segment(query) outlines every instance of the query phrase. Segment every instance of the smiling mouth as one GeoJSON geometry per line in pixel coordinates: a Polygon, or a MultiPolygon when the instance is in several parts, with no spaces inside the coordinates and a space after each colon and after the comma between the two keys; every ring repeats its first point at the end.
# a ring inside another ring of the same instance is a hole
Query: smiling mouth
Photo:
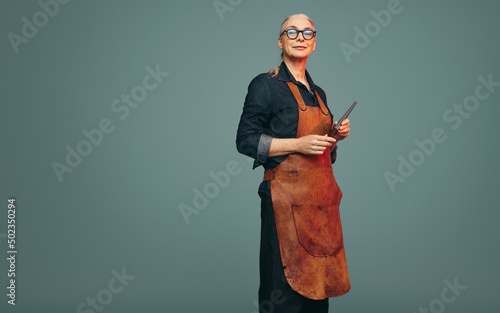
{"type": "Polygon", "coordinates": [[[306,49],[306,47],[304,46],[297,46],[293,48],[297,49],[306,49]]]}

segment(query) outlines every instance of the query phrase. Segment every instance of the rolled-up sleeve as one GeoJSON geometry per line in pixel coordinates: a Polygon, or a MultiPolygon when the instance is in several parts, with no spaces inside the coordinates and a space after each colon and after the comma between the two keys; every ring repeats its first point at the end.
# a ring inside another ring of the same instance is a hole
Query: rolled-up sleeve
{"type": "Polygon", "coordinates": [[[270,135],[265,133],[265,129],[269,129],[269,122],[272,97],[265,77],[266,74],[261,74],[252,80],[249,86],[239,124],[236,139],[237,151],[255,159],[253,167],[254,169],[266,162],[269,149],[272,139],[270,135]]]}
{"type": "Polygon", "coordinates": [[[253,168],[255,168],[265,163],[267,159],[268,154],[273,137],[270,136],[264,133],[260,136],[260,138],[257,150],[257,155],[254,163],[253,168]]]}

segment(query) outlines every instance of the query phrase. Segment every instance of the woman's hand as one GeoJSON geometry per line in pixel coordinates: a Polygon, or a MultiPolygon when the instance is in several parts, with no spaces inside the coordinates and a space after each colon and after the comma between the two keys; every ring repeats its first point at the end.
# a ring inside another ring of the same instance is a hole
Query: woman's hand
{"type": "MultiPolygon", "coordinates": [[[[333,137],[334,138],[338,141],[342,140],[349,136],[350,127],[349,120],[350,119],[345,119],[342,123],[338,131],[333,137]]],[[[338,122],[335,122],[332,128],[336,126],[338,122]]]]}
{"type": "Polygon", "coordinates": [[[272,157],[284,155],[294,153],[299,153],[307,155],[319,155],[323,154],[324,150],[329,147],[331,152],[335,146],[338,140],[327,135],[312,135],[308,135],[298,138],[273,138],[268,152],[268,157],[272,157]]]}
{"type": "Polygon", "coordinates": [[[327,147],[333,147],[336,143],[337,140],[327,135],[309,135],[298,138],[296,144],[296,148],[297,152],[308,155],[321,155],[327,147]]]}

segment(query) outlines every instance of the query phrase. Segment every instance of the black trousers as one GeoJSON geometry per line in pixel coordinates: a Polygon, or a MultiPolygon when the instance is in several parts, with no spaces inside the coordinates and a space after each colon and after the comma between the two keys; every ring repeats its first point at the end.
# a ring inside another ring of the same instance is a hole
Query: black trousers
{"type": "Polygon", "coordinates": [[[259,313],[328,313],[329,305],[328,298],[321,300],[315,300],[307,298],[298,293],[290,287],[285,277],[280,254],[278,239],[271,196],[262,192],[258,192],[261,199],[261,231],[260,254],[260,276],[259,299],[259,313]]]}

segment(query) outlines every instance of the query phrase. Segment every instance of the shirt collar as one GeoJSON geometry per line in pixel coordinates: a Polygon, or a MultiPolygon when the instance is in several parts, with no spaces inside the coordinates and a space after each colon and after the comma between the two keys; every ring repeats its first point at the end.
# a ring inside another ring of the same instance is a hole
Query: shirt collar
{"type": "MultiPolygon", "coordinates": [[[[294,77],[290,72],[284,61],[282,61],[280,66],[280,70],[278,74],[278,79],[284,81],[291,81],[295,84],[298,85],[298,83],[294,77]]],[[[305,72],[306,79],[308,82],[311,88],[311,90],[315,90],[315,86],[307,70],[305,72]]]]}

